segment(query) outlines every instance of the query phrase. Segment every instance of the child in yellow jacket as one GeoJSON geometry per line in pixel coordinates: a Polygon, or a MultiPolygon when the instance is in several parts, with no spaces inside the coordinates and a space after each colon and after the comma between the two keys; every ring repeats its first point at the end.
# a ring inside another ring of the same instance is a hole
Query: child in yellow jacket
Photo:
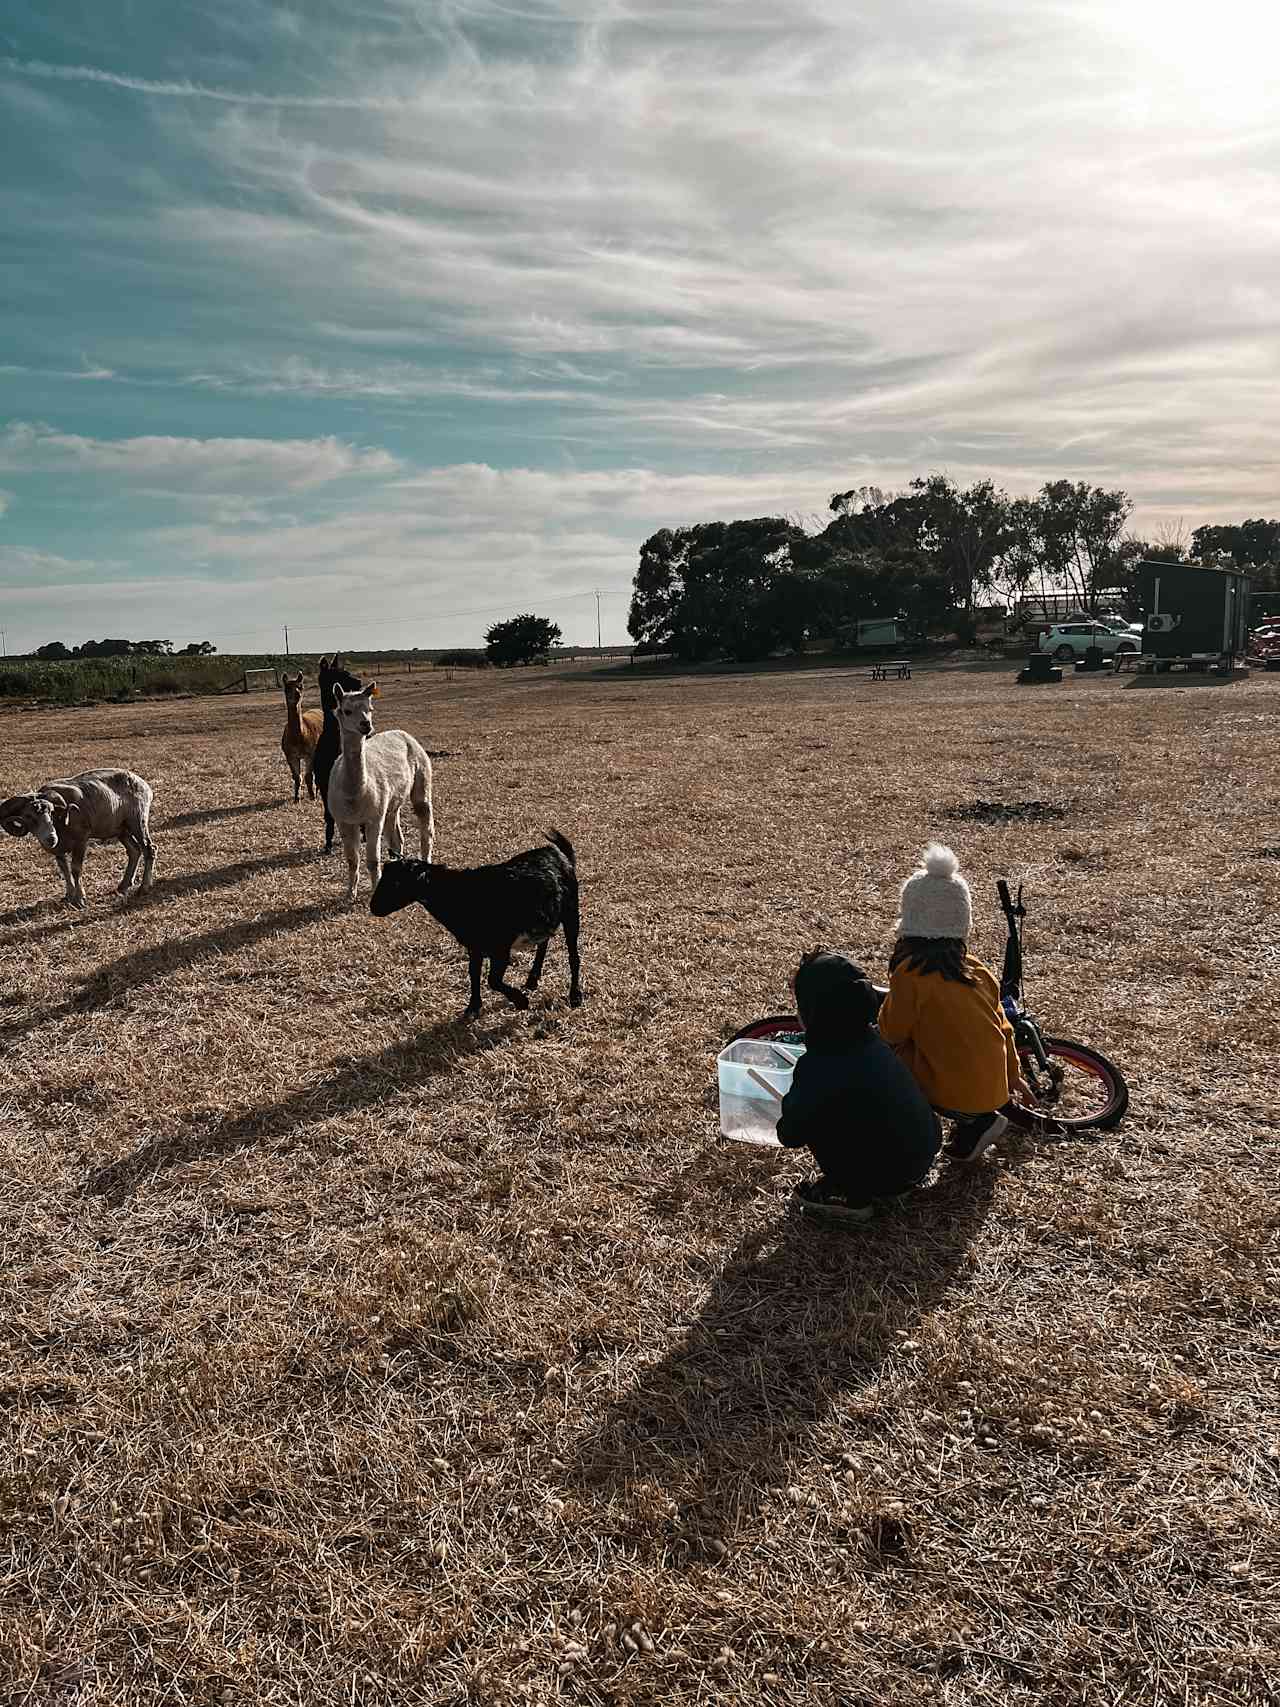
{"type": "Polygon", "coordinates": [[[889,993],[881,1008],[878,1022],[881,1036],[899,1052],[934,1109],[957,1118],[945,1153],[955,1159],[973,1161],[982,1156],[1009,1126],[1001,1110],[1023,1087],[1013,1032],[1003,1010],[998,982],[993,973],[966,950],[972,922],[970,893],[953,850],[933,842],[924,851],[921,865],[903,885],[897,938],[890,961],[889,993]]]}

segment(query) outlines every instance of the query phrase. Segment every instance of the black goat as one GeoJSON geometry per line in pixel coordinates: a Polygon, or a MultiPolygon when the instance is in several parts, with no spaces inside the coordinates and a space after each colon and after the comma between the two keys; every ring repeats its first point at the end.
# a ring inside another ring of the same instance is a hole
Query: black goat
{"type": "Polygon", "coordinates": [[[328,809],[327,792],[330,775],[341,749],[341,737],[335,707],[334,686],[341,686],[345,692],[359,692],[364,684],[348,671],[336,652],[331,658],[320,658],[318,666],[318,677],[323,723],[312,763],[312,777],[324,804],[325,822],[325,853],[332,852],[335,833],[335,822],[328,809]]]}
{"type": "Polygon", "coordinates": [[[524,989],[534,991],[540,979],[550,937],[563,927],[571,971],[570,1005],[582,1005],[578,943],[580,926],[579,893],[574,849],[564,835],[552,830],[546,837],[552,845],[523,852],[502,863],[458,870],[419,860],[393,860],[385,864],[370,903],[373,915],[382,917],[417,901],[469,951],[470,997],[465,1017],[477,1017],[481,1010],[481,974],[486,957],[490,963],[488,984],[521,1010],[529,1007],[529,996],[504,981],[513,950],[537,947],[524,989]]]}

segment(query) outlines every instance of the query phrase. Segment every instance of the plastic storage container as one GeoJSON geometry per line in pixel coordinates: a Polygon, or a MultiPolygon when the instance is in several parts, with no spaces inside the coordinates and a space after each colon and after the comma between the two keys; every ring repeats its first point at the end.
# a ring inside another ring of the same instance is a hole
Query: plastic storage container
{"type": "Polygon", "coordinates": [[[776,1130],[781,1098],[790,1087],[795,1062],[804,1051],[803,1041],[776,1041],[766,1036],[741,1036],[728,1043],[718,1056],[720,1131],[726,1139],[769,1146],[778,1145],[776,1130]],[[766,1086],[778,1093],[772,1096],[766,1086]]]}

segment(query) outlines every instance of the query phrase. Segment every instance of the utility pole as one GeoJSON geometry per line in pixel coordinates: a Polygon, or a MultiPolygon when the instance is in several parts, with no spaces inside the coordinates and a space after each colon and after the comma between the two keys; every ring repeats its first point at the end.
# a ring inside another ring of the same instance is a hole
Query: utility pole
{"type": "Polygon", "coordinates": [[[7,630],[0,626],[0,656],[7,657],[7,630]]]}
{"type": "Polygon", "coordinates": [[[598,653],[602,651],[600,606],[601,594],[600,590],[595,590],[594,594],[597,607],[597,649],[598,653]]]}
{"type": "Polygon", "coordinates": [[[283,627],[284,643],[284,650],[286,659],[290,657],[289,640],[289,634],[287,622],[283,627]]]}

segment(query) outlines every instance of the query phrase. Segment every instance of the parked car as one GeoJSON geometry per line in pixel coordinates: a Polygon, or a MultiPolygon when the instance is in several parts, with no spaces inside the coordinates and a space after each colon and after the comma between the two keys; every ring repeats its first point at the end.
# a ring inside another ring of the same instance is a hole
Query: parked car
{"type": "Polygon", "coordinates": [[[1107,656],[1128,652],[1142,651],[1142,636],[1140,631],[1135,633],[1128,627],[1113,627],[1097,622],[1083,621],[1056,625],[1040,636],[1039,650],[1050,653],[1057,660],[1065,662],[1081,657],[1089,647],[1096,646],[1107,656]]]}

